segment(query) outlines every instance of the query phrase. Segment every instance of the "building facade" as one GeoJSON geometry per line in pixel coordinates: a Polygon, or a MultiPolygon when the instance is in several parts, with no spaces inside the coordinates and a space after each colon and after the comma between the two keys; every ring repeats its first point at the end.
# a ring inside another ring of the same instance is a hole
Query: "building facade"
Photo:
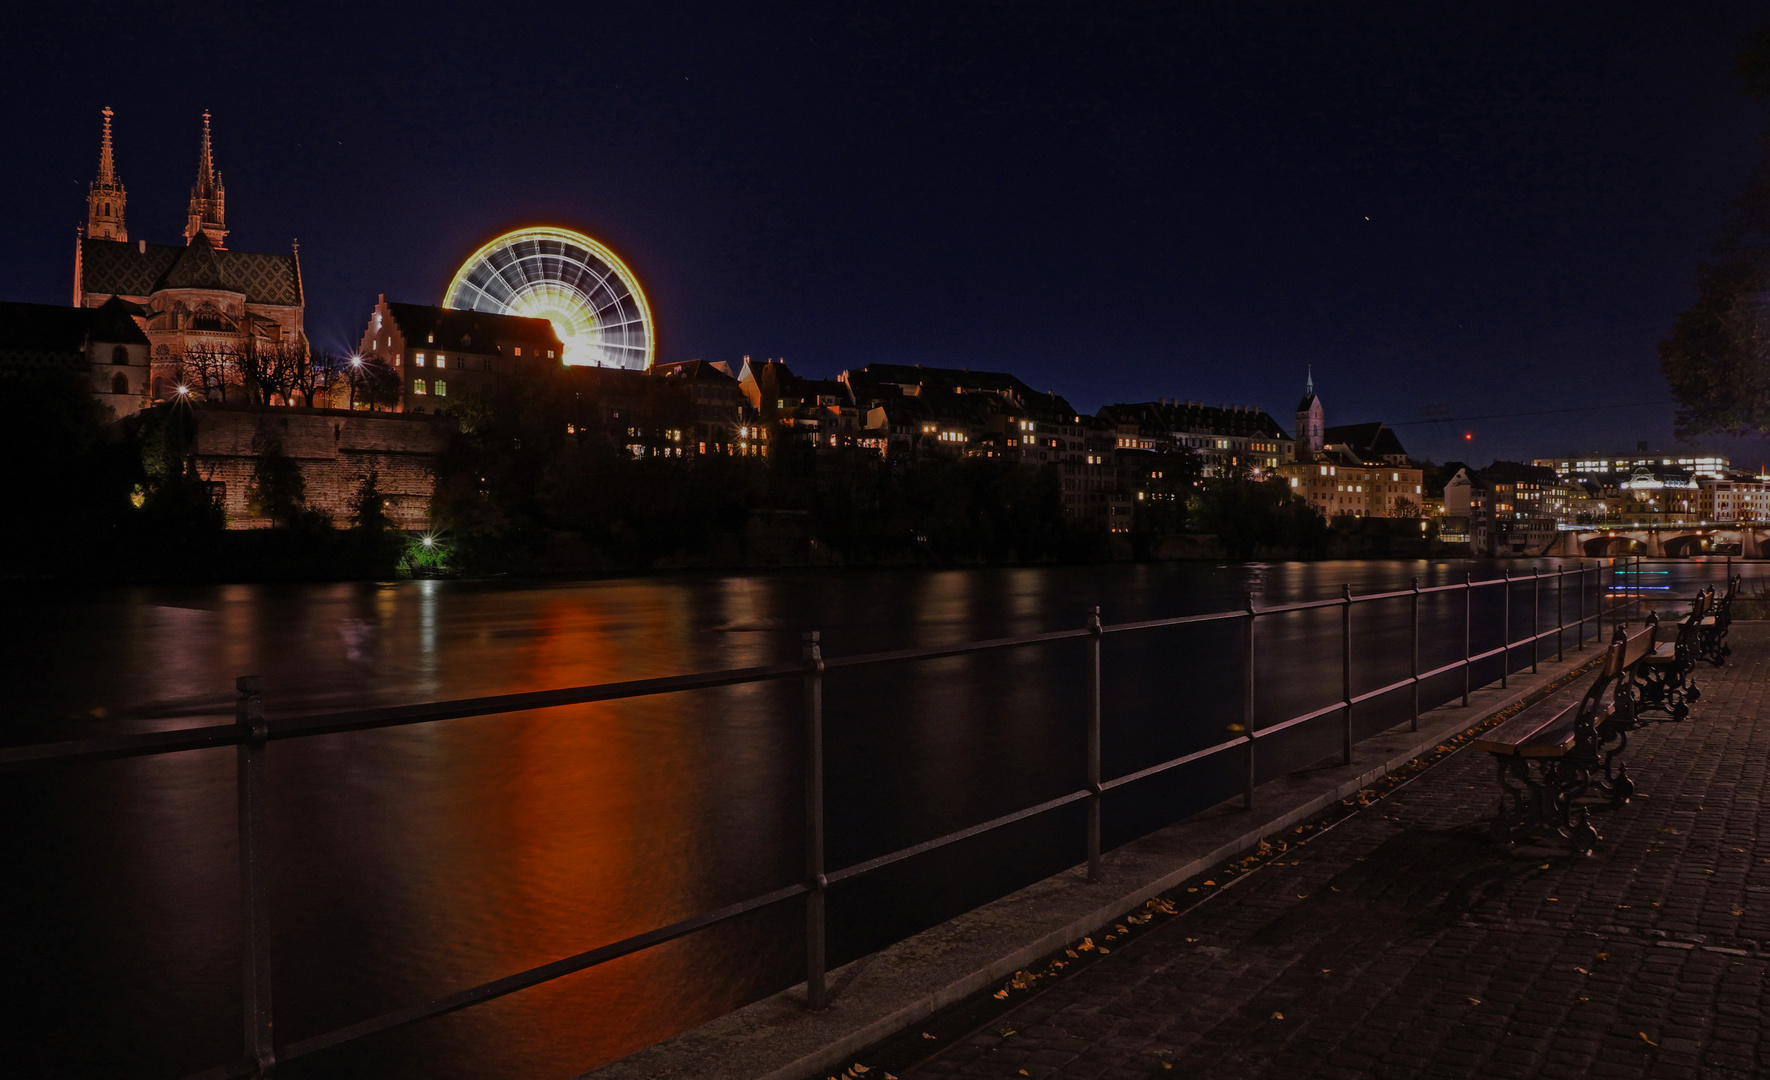
{"type": "Polygon", "coordinates": [[[351,363],[369,365],[391,374],[398,384],[395,412],[435,412],[448,403],[449,395],[470,392],[486,395],[496,393],[502,380],[562,366],[563,344],[548,320],[432,306],[391,302],[382,293],[368,319],[351,363]]]}

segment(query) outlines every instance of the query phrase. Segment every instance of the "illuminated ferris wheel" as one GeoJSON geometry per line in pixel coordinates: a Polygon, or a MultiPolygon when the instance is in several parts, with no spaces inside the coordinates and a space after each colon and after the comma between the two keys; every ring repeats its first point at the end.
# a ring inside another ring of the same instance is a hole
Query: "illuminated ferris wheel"
{"type": "Polygon", "coordinates": [[[655,334],[648,303],[636,278],[614,253],[590,237],[562,228],[536,227],[508,232],[485,245],[464,263],[445,292],[444,306],[550,320],[565,347],[564,361],[569,364],[646,370],[654,362],[655,334]]]}

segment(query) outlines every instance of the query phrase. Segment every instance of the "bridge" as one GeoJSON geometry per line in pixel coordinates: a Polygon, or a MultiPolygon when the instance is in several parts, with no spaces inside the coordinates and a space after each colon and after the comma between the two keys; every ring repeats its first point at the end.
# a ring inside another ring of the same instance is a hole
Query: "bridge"
{"type": "Polygon", "coordinates": [[[1730,555],[1752,558],[1770,557],[1770,522],[1692,522],[1679,524],[1621,525],[1610,527],[1583,526],[1565,527],[1543,554],[1580,558],[1637,555],[1653,557],[1687,557],[1703,555],[1730,555]]]}

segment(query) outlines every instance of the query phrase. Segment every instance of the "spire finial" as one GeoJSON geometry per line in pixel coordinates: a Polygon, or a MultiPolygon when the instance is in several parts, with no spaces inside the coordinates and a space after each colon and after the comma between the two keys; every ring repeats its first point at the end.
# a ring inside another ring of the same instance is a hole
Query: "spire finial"
{"type": "Polygon", "coordinates": [[[114,163],[112,137],[112,124],[113,110],[107,106],[102,109],[103,121],[103,129],[101,145],[101,156],[98,181],[102,184],[112,181],[114,177],[114,163]]]}
{"type": "Polygon", "coordinates": [[[1306,371],[1307,373],[1306,380],[1305,397],[1310,396],[1314,394],[1312,374],[1312,365],[1306,365],[1306,371]]]}

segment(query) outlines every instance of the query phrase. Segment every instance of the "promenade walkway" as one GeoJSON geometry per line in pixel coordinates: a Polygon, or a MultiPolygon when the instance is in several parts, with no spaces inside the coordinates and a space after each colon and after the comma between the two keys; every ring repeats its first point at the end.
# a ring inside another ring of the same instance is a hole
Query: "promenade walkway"
{"type": "MultiPolygon", "coordinates": [[[[1698,671],[1704,697],[1687,723],[1656,725],[1634,736],[1626,762],[1641,794],[1629,805],[1596,816],[1602,840],[1590,859],[1547,845],[1500,852],[1485,837],[1497,793],[1490,755],[1464,750],[1190,910],[1158,917],[1098,959],[906,1072],[910,1077],[1231,1078],[1349,1080],[1415,1077],[1759,1077],[1770,1075],[1770,835],[1770,705],[1770,622],[1735,624],[1729,666],[1698,671]]],[[[1169,894],[1178,904],[1223,887],[1195,880],[1169,894]]]]}

